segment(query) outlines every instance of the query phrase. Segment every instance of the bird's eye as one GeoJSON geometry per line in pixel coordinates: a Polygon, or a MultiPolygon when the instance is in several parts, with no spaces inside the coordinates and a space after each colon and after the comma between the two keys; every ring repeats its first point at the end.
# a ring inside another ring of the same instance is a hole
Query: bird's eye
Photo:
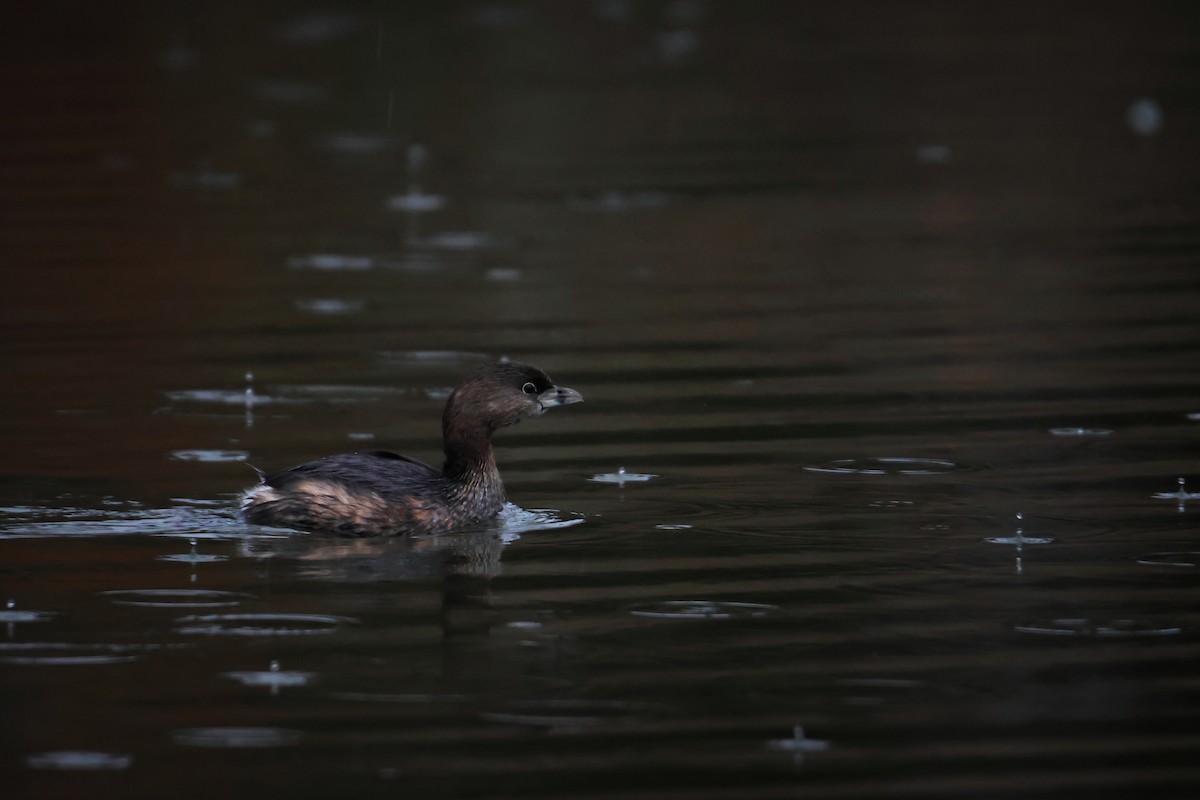
{"type": "Polygon", "coordinates": [[[537,394],[537,387],[531,382],[525,382],[522,387],[522,391],[526,394],[537,394]]]}

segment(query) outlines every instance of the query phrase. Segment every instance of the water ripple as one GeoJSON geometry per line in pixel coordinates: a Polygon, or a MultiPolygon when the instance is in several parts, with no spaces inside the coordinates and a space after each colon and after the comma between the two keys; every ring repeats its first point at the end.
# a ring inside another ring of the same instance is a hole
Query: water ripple
{"type": "Polygon", "coordinates": [[[1170,636],[1182,633],[1182,628],[1174,625],[1151,622],[1135,619],[1119,619],[1095,621],[1081,618],[1060,618],[1030,621],[1014,625],[1014,630],[1021,633],[1048,636],[1087,638],[1134,638],[1170,636]]]}
{"type": "Polygon", "coordinates": [[[222,672],[221,676],[247,686],[256,687],[265,687],[271,689],[272,693],[277,693],[280,688],[307,686],[316,678],[316,673],[304,671],[282,670],[279,661],[272,661],[267,670],[248,671],[246,670],[222,672]]]}
{"type": "Polygon", "coordinates": [[[614,700],[549,699],[514,703],[502,709],[482,713],[481,717],[487,721],[543,728],[578,727],[594,726],[607,722],[621,721],[663,712],[665,707],[657,704],[614,700]]]}
{"type": "Polygon", "coordinates": [[[33,642],[25,643],[3,642],[0,646],[0,663],[27,665],[99,665],[133,662],[149,652],[164,649],[162,645],[50,642],[33,642]]]}
{"type": "Polygon", "coordinates": [[[28,755],[25,762],[31,769],[70,771],[97,770],[124,770],[132,764],[132,755],[90,751],[53,751],[28,755]]]}
{"type": "Polygon", "coordinates": [[[199,728],[178,729],[171,734],[176,743],[188,746],[212,748],[261,748],[287,746],[295,744],[300,741],[302,735],[299,731],[272,727],[207,727],[199,728]]]}
{"type": "Polygon", "coordinates": [[[125,590],[109,590],[101,592],[101,596],[107,597],[115,604],[144,607],[175,608],[196,608],[236,606],[246,599],[254,599],[253,595],[247,593],[215,590],[195,589],[129,589],[125,590]]]}
{"type": "Polygon", "coordinates": [[[290,613],[250,613],[242,614],[189,615],[175,620],[177,633],[188,635],[275,636],[300,636],[330,634],[347,625],[358,624],[358,620],[348,617],[329,615],[290,613]]]}
{"type": "Polygon", "coordinates": [[[979,469],[980,467],[950,460],[916,457],[871,457],[837,459],[821,465],[805,466],[805,471],[828,474],[891,475],[934,475],[979,469]]]}
{"type": "Polygon", "coordinates": [[[249,453],[241,450],[196,449],[170,451],[169,458],[175,460],[213,463],[243,461],[249,457],[249,453]]]}
{"type": "Polygon", "coordinates": [[[1147,554],[1136,558],[1137,564],[1152,566],[1163,566],[1191,568],[1200,565],[1200,551],[1167,551],[1147,554]]]}
{"type": "Polygon", "coordinates": [[[770,604],[728,601],[692,600],[678,600],[674,601],[662,601],[639,605],[631,608],[629,613],[635,616],[666,619],[742,619],[762,617],[778,610],[778,606],[770,604]]]}

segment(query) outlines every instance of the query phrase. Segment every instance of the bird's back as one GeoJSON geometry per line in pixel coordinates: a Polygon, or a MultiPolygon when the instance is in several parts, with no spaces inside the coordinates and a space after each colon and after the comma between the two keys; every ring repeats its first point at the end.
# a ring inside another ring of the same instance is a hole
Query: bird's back
{"type": "Polygon", "coordinates": [[[243,499],[242,510],[247,520],[252,523],[355,536],[393,535],[443,529],[454,523],[449,502],[450,481],[439,471],[421,461],[383,451],[329,456],[265,476],[261,484],[248,491],[243,499]]]}

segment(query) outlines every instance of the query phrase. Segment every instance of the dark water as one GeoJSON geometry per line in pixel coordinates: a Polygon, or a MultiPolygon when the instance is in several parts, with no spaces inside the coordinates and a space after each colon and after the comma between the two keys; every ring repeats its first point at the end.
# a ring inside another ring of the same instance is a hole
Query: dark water
{"type": "Polygon", "coordinates": [[[625,798],[1192,796],[1199,784],[1200,498],[1175,497],[1182,476],[1197,493],[1200,197],[1197,17],[1187,3],[1110,6],[598,2],[319,6],[174,3],[131,10],[57,3],[7,11],[1,212],[4,262],[0,573],[0,747],[6,796],[625,798]],[[272,469],[338,450],[389,448],[436,461],[439,411],[447,390],[483,357],[535,362],[588,400],[502,434],[499,455],[514,508],[487,528],[416,541],[347,542],[242,526],[232,511],[253,476],[238,457],[272,469]]]}

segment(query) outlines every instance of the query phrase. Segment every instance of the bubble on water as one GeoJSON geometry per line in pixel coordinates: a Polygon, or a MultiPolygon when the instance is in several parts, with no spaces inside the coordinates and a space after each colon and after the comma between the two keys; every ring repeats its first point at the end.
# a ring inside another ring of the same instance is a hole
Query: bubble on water
{"type": "Polygon", "coordinates": [[[1143,97],[1132,102],[1126,110],[1126,121],[1130,128],[1136,133],[1143,136],[1151,136],[1156,134],[1161,130],[1163,123],[1163,112],[1160,106],[1153,98],[1143,97]]]}

